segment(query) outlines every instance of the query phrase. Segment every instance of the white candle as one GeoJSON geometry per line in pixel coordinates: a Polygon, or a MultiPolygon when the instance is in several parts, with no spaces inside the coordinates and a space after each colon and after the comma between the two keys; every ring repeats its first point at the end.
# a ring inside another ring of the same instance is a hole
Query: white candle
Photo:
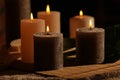
{"type": "Polygon", "coordinates": [[[94,28],[95,23],[94,22],[94,17],[86,15],[83,15],[83,12],[82,9],[79,13],[79,15],[77,15],[71,18],[70,19],[69,26],[70,24],[70,38],[76,38],[76,29],[82,27],[87,27],[88,29],[89,25],[89,24],[90,19],[94,28]]]}
{"type": "Polygon", "coordinates": [[[22,61],[26,63],[33,63],[34,61],[34,53],[33,55],[34,51],[34,47],[32,46],[34,46],[33,41],[33,34],[36,33],[41,32],[45,32],[45,21],[41,19],[33,19],[32,15],[31,18],[32,19],[25,19],[21,20],[21,47],[22,61]]]}
{"type": "Polygon", "coordinates": [[[91,25],[91,21],[90,24],[89,28],[78,28],[76,31],[76,48],[77,58],[78,64],[93,64],[100,63],[104,62],[104,35],[105,37],[104,33],[104,29],[102,28],[95,28],[92,26],[91,25]]]}
{"type": "Polygon", "coordinates": [[[41,19],[44,19],[45,20],[45,24],[46,26],[49,25],[51,32],[61,33],[59,32],[61,32],[60,23],[60,12],[56,11],[50,11],[50,8],[48,4],[46,10],[47,11],[40,11],[37,13],[37,17],[41,19]]]}

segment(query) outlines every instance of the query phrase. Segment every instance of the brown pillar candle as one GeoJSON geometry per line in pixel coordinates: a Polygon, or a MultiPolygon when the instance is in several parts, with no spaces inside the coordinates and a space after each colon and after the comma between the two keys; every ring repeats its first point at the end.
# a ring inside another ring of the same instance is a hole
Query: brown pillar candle
{"type": "Polygon", "coordinates": [[[104,60],[104,29],[100,28],[78,28],[76,31],[76,48],[77,58],[78,64],[91,64],[102,63],[104,60]]]}
{"type": "Polygon", "coordinates": [[[18,38],[20,38],[20,20],[23,19],[29,19],[30,17],[31,6],[30,5],[30,0],[5,0],[6,10],[6,33],[7,31],[6,36],[7,40],[7,44],[9,47],[10,42],[15,39],[18,38]]]}
{"type": "Polygon", "coordinates": [[[34,60],[35,70],[42,70],[40,71],[45,70],[49,70],[58,69],[63,67],[63,35],[60,33],[54,33],[50,32],[52,33],[48,33],[40,32],[42,33],[38,33],[34,34],[34,60]]]}

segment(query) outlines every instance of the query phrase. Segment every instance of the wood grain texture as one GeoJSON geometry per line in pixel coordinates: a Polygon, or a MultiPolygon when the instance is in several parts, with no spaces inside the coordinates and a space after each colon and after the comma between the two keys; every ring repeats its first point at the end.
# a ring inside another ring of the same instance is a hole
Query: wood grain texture
{"type": "Polygon", "coordinates": [[[114,78],[112,77],[118,77],[119,74],[120,76],[120,61],[119,61],[115,63],[103,64],[90,65],[80,66],[66,67],[65,67],[62,69],[50,71],[46,71],[40,72],[38,70],[38,73],[40,73],[48,75],[52,75],[68,79],[73,79],[77,80],[75,79],[84,80],[82,79],[87,80],[101,80],[107,78],[112,78],[110,77],[114,78]]]}

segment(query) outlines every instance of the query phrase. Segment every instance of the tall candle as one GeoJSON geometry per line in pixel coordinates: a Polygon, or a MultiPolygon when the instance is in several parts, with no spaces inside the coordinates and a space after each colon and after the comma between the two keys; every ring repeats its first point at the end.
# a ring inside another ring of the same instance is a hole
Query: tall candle
{"type": "Polygon", "coordinates": [[[40,32],[42,33],[38,33],[34,34],[34,56],[35,56],[34,60],[35,62],[34,61],[35,69],[38,70],[47,70],[58,69],[63,67],[63,35],[61,33],[45,32],[40,32]]]}
{"type": "Polygon", "coordinates": [[[56,11],[50,11],[50,9],[49,5],[47,5],[46,10],[47,11],[40,11],[37,13],[37,17],[41,19],[44,19],[45,20],[45,24],[46,26],[49,25],[51,32],[61,33],[59,32],[61,31],[60,24],[60,12],[56,11]]]}
{"type": "Polygon", "coordinates": [[[76,46],[77,60],[78,64],[91,64],[102,63],[104,60],[104,29],[100,28],[95,28],[92,27],[88,28],[78,28],[76,31],[76,46]]]}
{"type": "Polygon", "coordinates": [[[22,57],[22,61],[26,63],[33,63],[34,61],[34,53],[33,55],[34,51],[33,36],[34,33],[41,32],[45,32],[45,21],[41,19],[33,19],[33,17],[31,16],[32,19],[25,19],[21,20],[21,49],[22,57]]]}
{"type": "Polygon", "coordinates": [[[69,23],[70,27],[70,38],[76,38],[76,30],[77,28],[86,27],[88,28],[89,27],[89,23],[90,19],[93,25],[93,28],[95,24],[94,23],[94,17],[87,15],[83,15],[83,11],[81,10],[80,9],[79,15],[77,15],[71,18],[70,19],[69,23]]]}
{"type": "Polygon", "coordinates": [[[31,0],[2,0],[5,1],[5,5],[6,17],[6,36],[7,46],[9,47],[10,46],[10,42],[15,39],[18,38],[20,38],[20,20],[23,19],[29,19],[30,17],[31,5],[30,1],[31,3],[31,0]]]}

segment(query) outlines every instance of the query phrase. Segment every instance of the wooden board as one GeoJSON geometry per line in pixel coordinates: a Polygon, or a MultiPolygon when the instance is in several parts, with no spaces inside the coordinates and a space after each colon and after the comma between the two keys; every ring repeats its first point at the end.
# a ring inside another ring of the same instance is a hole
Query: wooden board
{"type": "Polygon", "coordinates": [[[104,77],[108,78],[107,77],[120,75],[120,61],[119,61],[115,63],[105,64],[99,64],[93,65],[79,66],[65,67],[61,69],[57,70],[45,71],[39,71],[36,73],[42,73],[43,74],[57,76],[62,78],[71,79],[83,79],[90,78],[88,79],[93,78],[98,78],[99,77],[104,78],[102,77],[106,78],[104,77]]]}

